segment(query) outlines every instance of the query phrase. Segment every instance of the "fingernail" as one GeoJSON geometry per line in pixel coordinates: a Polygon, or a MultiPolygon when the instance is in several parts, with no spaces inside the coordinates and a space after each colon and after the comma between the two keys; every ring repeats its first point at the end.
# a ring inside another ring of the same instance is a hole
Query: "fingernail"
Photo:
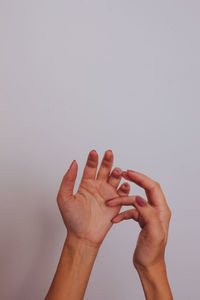
{"type": "Polygon", "coordinates": [[[141,206],[145,206],[146,205],[146,201],[144,201],[144,199],[142,197],[138,196],[136,196],[135,200],[138,205],[141,206]]]}
{"type": "Polygon", "coordinates": [[[119,175],[120,173],[121,175],[122,170],[120,168],[116,167],[114,170],[115,173],[119,175]]]}
{"type": "Polygon", "coordinates": [[[128,188],[129,187],[128,183],[124,183],[123,186],[123,187],[128,188]]]}
{"type": "Polygon", "coordinates": [[[109,160],[111,159],[113,154],[112,152],[113,151],[109,149],[109,150],[106,151],[105,158],[109,160]]]}
{"type": "Polygon", "coordinates": [[[73,160],[69,168],[70,169],[75,161],[76,160],[73,160]]]}
{"type": "Polygon", "coordinates": [[[94,149],[90,151],[89,157],[92,158],[93,158],[93,154],[96,153],[96,149],[95,151],[94,149]]]}
{"type": "Polygon", "coordinates": [[[92,152],[96,152],[96,150],[94,149],[89,152],[91,153],[92,152]]]}

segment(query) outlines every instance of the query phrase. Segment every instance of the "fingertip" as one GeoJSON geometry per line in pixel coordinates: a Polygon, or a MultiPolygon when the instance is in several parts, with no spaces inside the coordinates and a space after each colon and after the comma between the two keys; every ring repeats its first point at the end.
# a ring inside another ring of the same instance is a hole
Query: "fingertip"
{"type": "Polygon", "coordinates": [[[108,153],[108,151],[113,154],[113,151],[110,149],[106,150],[108,153]]]}
{"type": "Polygon", "coordinates": [[[70,180],[74,180],[74,179],[77,175],[78,169],[78,165],[76,161],[77,160],[73,160],[73,161],[70,166],[66,173],[65,172],[65,177],[66,177],[70,180]]]}
{"type": "Polygon", "coordinates": [[[95,149],[94,149],[89,152],[97,153],[95,149]]]}
{"type": "Polygon", "coordinates": [[[114,168],[114,169],[111,174],[113,176],[117,178],[119,178],[121,176],[122,170],[118,167],[114,168]]]}
{"type": "Polygon", "coordinates": [[[141,197],[137,195],[135,198],[135,200],[136,204],[140,206],[140,207],[144,207],[147,206],[147,202],[141,197]]]}
{"type": "Polygon", "coordinates": [[[74,159],[70,165],[69,169],[71,169],[75,161],[74,159]]]}
{"type": "Polygon", "coordinates": [[[122,184],[122,189],[126,190],[126,191],[130,189],[130,185],[126,182],[122,184]]]}
{"type": "Polygon", "coordinates": [[[121,221],[119,220],[112,219],[111,222],[114,223],[119,223],[121,221]]]}
{"type": "Polygon", "coordinates": [[[71,170],[72,172],[75,168],[75,166],[76,168],[78,164],[77,164],[76,160],[73,160],[71,164],[70,165],[70,166],[67,171],[66,173],[69,174],[67,173],[71,173],[71,170]]]}
{"type": "Polygon", "coordinates": [[[92,160],[96,160],[98,157],[98,155],[95,149],[94,149],[92,150],[91,150],[89,154],[89,158],[92,160]]]}
{"type": "Polygon", "coordinates": [[[110,160],[113,158],[113,153],[111,149],[108,149],[105,153],[105,159],[110,160]]]}
{"type": "Polygon", "coordinates": [[[78,164],[76,160],[74,160],[72,165],[72,169],[75,170],[77,170],[78,166],[78,164]]]}

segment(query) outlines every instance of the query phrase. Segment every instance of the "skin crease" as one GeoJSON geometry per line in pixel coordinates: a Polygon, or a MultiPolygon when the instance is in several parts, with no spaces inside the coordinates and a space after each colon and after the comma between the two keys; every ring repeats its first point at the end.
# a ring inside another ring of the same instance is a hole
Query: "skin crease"
{"type": "Polygon", "coordinates": [[[74,196],[69,189],[69,180],[75,180],[77,175],[78,167],[76,161],[74,161],[64,177],[57,196],[57,202],[65,225],[69,234],[73,234],[77,237],[88,241],[95,246],[100,246],[108,231],[112,225],[111,219],[119,213],[121,206],[113,207],[111,208],[105,205],[105,201],[109,199],[119,197],[119,195],[128,195],[129,191],[129,184],[126,188],[123,184],[117,191],[117,187],[122,177],[116,174],[115,170],[110,174],[113,163],[113,154],[111,150],[106,151],[102,160],[101,166],[96,177],[96,174],[98,162],[98,154],[94,149],[89,155],[80,185],[76,194],[74,196]],[[90,165],[90,169],[86,167],[90,165]]]}

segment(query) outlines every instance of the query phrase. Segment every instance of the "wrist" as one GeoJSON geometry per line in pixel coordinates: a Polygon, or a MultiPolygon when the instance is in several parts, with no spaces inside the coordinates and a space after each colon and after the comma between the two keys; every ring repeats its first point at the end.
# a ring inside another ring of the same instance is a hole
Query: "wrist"
{"type": "Polygon", "coordinates": [[[149,266],[135,266],[136,269],[139,275],[145,293],[146,299],[151,300],[161,299],[165,300],[171,300],[173,299],[168,280],[167,275],[166,265],[164,259],[156,264],[149,266]]]}
{"type": "Polygon", "coordinates": [[[161,284],[161,282],[163,282],[167,281],[167,277],[166,266],[164,259],[163,261],[161,261],[156,264],[148,266],[137,266],[136,269],[141,279],[147,282],[153,286],[155,287],[161,284]]]}
{"type": "Polygon", "coordinates": [[[77,236],[72,233],[68,232],[66,237],[65,244],[65,245],[69,250],[70,251],[74,253],[78,250],[82,250],[87,253],[96,254],[98,253],[100,246],[100,245],[94,243],[84,238],[77,237],[77,236]]]}
{"type": "Polygon", "coordinates": [[[158,273],[162,271],[166,272],[166,266],[165,261],[166,260],[162,259],[161,260],[154,263],[155,264],[146,265],[138,264],[134,263],[134,267],[135,267],[138,273],[143,273],[150,276],[152,274],[158,273]]]}
{"type": "Polygon", "coordinates": [[[98,251],[98,247],[95,247],[93,244],[86,240],[78,238],[74,235],[68,232],[64,243],[61,255],[55,275],[52,284],[45,300],[49,299],[57,299],[61,300],[66,299],[70,299],[79,300],[83,298],[85,292],[92,268],[96,258],[98,251]]]}

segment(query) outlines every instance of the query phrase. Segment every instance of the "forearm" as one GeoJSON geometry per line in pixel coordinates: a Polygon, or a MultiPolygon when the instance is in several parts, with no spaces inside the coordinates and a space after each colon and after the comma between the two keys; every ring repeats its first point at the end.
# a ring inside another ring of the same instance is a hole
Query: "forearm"
{"type": "Polygon", "coordinates": [[[51,285],[45,300],[82,300],[87,286],[92,268],[96,257],[98,252],[98,248],[92,245],[88,242],[78,239],[71,235],[67,235],[62,251],[58,266],[51,285]]]}
{"type": "Polygon", "coordinates": [[[146,300],[173,300],[172,292],[171,291],[168,280],[165,262],[164,261],[153,267],[146,268],[142,267],[135,268],[138,272],[143,288],[145,294],[146,300]]]}

